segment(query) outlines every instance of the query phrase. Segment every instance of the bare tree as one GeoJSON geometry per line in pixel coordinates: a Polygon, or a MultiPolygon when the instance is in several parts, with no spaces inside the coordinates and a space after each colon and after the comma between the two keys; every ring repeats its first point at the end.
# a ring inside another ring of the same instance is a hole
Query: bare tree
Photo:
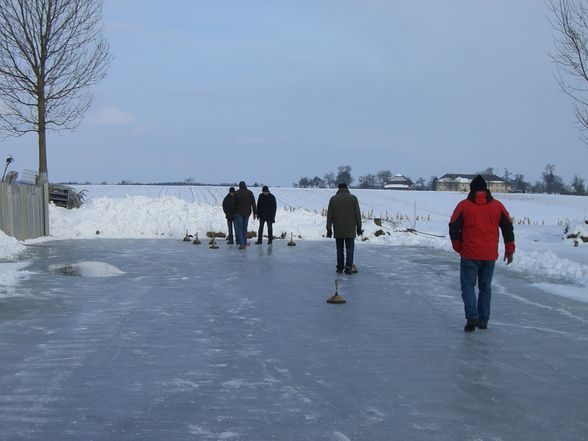
{"type": "Polygon", "coordinates": [[[344,183],[348,185],[349,186],[353,181],[354,180],[351,174],[351,170],[352,170],[351,166],[346,165],[348,166],[339,166],[338,168],[338,172],[335,179],[337,183],[337,184],[344,183]]]}
{"type": "MultiPolygon", "coordinates": [[[[555,52],[550,54],[557,67],[557,73],[556,77],[561,90],[573,100],[576,118],[582,130],[588,130],[588,7],[585,0],[545,0],[551,14],[550,21],[557,34],[554,38],[555,52]]],[[[584,142],[588,142],[588,137],[583,136],[584,142]]]]}
{"type": "Polygon", "coordinates": [[[372,189],[377,188],[378,184],[376,175],[371,174],[370,174],[363,176],[359,177],[359,188],[366,189],[372,189]]]}
{"type": "Polygon", "coordinates": [[[72,130],[81,122],[92,101],[92,96],[87,89],[104,78],[111,60],[108,43],[102,36],[102,0],[0,0],[0,128],[5,136],[21,136],[30,132],[38,133],[39,171],[41,179],[47,180],[46,130],[72,130]]]}
{"type": "Polygon", "coordinates": [[[334,173],[330,172],[328,173],[326,173],[323,179],[324,182],[326,187],[328,188],[332,188],[336,186],[336,182],[334,173]]]}
{"type": "Polygon", "coordinates": [[[382,189],[392,178],[392,174],[390,170],[380,170],[376,175],[378,184],[382,189]]]}

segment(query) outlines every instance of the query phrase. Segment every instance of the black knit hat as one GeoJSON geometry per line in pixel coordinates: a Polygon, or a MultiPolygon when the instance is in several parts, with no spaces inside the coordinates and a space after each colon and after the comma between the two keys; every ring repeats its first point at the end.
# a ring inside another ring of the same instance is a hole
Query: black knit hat
{"type": "Polygon", "coordinates": [[[471,181],[470,186],[470,190],[473,191],[478,191],[487,190],[487,184],[483,177],[480,175],[478,175],[471,181]]]}
{"type": "Polygon", "coordinates": [[[235,189],[234,187],[230,187],[229,189],[229,193],[235,193],[235,189]]]}
{"type": "Polygon", "coordinates": [[[240,181],[239,184],[239,188],[241,189],[245,189],[246,187],[246,183],[244,181],[240,181]]]}
{"type": "Polygon", "coordinates": [[[262,188],[262,192],[269,192],[269,190],[268,186],[263,186],[262,188]]]}

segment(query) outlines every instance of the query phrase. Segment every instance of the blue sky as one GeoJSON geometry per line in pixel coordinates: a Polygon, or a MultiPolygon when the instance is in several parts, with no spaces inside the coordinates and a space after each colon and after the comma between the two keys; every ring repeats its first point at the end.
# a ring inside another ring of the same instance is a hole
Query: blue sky
{"type": "MultiPolygon", "coordinates": [[[[558,89],[550,56],[553,34],[542,0],[295,0],[104,0],[104,25],[114,59],[106,79],[92,90],[96,99],[82,124],[73,132],[48,135],[48,167],[50,181],[147,182],[193,179],[198,182],[255,181],[275,186],[288,186],[303,176],[321,176],[350,164],[354,178],[386,169],[415,179],[448,173],[473,173],[489,167],[523,174],[528,181],[538,180],[546,164],[551,163],[567,184],[575,174],[583,178],[588,149],[580,140],[569,99],[558,89]]],[[[9,138],[0,143],[0,154],[15,156],[14,169],[38,169],[35,135],[18,138],[9,138]]]]}

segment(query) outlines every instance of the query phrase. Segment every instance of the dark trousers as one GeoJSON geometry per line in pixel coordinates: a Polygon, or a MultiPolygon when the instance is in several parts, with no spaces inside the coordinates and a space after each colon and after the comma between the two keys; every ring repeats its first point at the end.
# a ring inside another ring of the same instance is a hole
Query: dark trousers
{"type": "Polygon", "coordinates": [[[235,241],[234,240],[234,232],[233,234],[234,228],[234,220],[232,219],[227,219],[228,233],[228,240],[231,242],[235,241]]]}
{"type": "Polygon", "coordinates": [[[268,243],[271,243],[273,239],[273,226],[271,221],[263,219],[259,219],[258,241],[258,242],[262,242],[264,227],[264,223],[268,224],[267,225],[268,235],[268,243]]]}
{"type": "Polygon", "coordinates": [[[353,264],[354,252],[354,238],[336,238],[337,258],[337,270],[342,270],[346,267],[351,268],[353,264]]]}

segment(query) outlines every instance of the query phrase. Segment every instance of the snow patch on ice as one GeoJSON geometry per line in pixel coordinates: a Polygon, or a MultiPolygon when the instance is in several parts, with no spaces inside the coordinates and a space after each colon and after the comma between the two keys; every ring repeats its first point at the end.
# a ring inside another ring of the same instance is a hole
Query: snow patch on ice
{"type": "Polygon", "coordinates": [[[588,303],[588,297],[586,293],[586,288],[582,287],[576,287],[568,285],[564,285],[548,283],[535,283],[531,285],[543,290],[561,297],[570,299],[582,302],[588,303]]]}
{"type": "Polygon", "coordinates": [[[75,263],[64,265],[54,265],[50,266],[50,269],[65,275],[92,277],[110,277],[123,274],[125,273],[112,265],[104,262],[96,261],[80,261],[75,263]]]}
{"type": "Polygon", "coordinates": [[[31,277],[32,273],[22,269],[29,265],[30,261],[19,261],[21,262],[4,263],[0,264],[0,296],[13,296],[16,292],[16,288],[21,280],[31,277]]]}

